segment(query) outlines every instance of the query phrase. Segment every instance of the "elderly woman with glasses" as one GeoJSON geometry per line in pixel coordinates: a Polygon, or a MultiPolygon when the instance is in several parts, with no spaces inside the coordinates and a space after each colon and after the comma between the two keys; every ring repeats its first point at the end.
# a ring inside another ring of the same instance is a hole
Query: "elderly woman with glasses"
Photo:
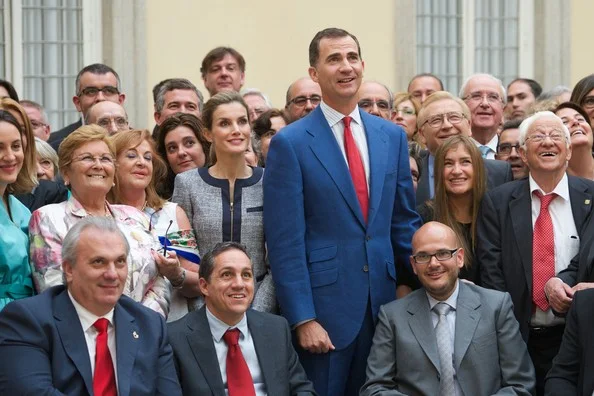
{"type": "Polygon", "coordinates": [[[407,92],[399,92],[394,95],[393,106],[394,111],[392,114],[392,121],[396,124],[401,126],[405,131],[407,135],[407,139],[409,142],[413,141],[424,147],[418,134],[417,121],[417,116],[420,106],[416,99],[414,99],[412,95],[407,92]]]}
{"type": "Polygon", "coordinates": [[[171,261],[159,266],[160,273],[169,280],[173,288],[168,322],[179,319],[189,312],[193,307],[191,298],[199,296],[200,292],[198,284],[198,268],[199,259],[195,236],[187,216],[183,209],[175,203],[166,201],[157,195],[156,185],[164,179],[167,171],[164,161],[156,152],[156,146],[148,130],[133,130],[117,134],[111,138],[114,144],[117,164],[115,175],[115,185],[108,195],[108,202],[132,206],[149,216],[150,226],[157,234],[171,257],[178,257],[181,266],[171,265],[171,261]]]}
{"type": "Polygon", "coordinates": [[[114,145],[103,128],[95,125],[84,125],[64,139],[59,148],[59,167],[65,183],[70,189],[72,195],[68,201],[58,204],[47,205],[33,212],[29,226],[29,231],[31,244],[30,251],[35,287],[39,293],[51,286],[63,284],[62,269],[62,241],[72,225],[87,216],[105,216],[114,218],[130,243],[130,253],[128,259],[128,276],[124,290],[124,294],[167,317],[170,297],[169,284],[159,273],[159,266],[180,265],[176,257],[166,257],[160,254],[153,254],[162,247],[156,236],[149,229],[149,218],[139,210],[130,206],[109,204],[106,199],[108,193],[113,186],[116,166],[114,145]]]}

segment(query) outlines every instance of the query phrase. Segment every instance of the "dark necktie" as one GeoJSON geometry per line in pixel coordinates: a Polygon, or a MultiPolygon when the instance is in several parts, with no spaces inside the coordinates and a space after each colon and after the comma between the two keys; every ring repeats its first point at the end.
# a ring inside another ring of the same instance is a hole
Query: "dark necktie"
{"type": "Polygon", "coordinates": [[[350,125],[352,120],[350,116],[343,117],[344,129],[344,143],[349,169],[353,182],[355,190],[363,215],[365,222],[367,222],[368,214],[368,189],[364,166],[360,154],[353,137],[350,125]]]}
{"type": "Polygon", "coordinates": [[[555,255],[554,232],[552,221],[548,208],[553,199],[558,196],[555,194],[543,195],[538,191],[534,193],[539,197],[541,202],[540,213],[534,225],[533,234],[533,301],[542,311],[547,311],[549,307],[544,291],[544,287],[547,281],[555,275],[555,255]]]}
{"type": "Polygon", "coordinates": [[[108,337],[107,330],[109,322],[106,318],[100,318],[93,325],[98,332],[96,339],[96,344],[95,367],[93,378],[93,391],[95,396],[117,396],[116,382],[113,364],[110,352],[108,346],[108,337]]]}
{"type": "Polygon", "coordinates": [[[227,388],[229,396],[255,396],[255,391],[252,378],[247,364],[245,360],[240,347],[238,343],[240,332],[237,328],[227,330],[223,336],[223,338],[228,347],[226,362],[227,388]]]}

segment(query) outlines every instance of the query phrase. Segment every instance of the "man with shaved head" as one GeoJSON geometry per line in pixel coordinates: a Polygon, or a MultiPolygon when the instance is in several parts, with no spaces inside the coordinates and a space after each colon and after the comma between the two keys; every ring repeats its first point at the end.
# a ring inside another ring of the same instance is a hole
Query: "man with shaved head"
{"type": "Polygon", "coordinates": [[[436,75],[429,73],[422,73],[413,77],[410,82],[407,89],[408,93],[412,95],[416,100],[422,104],[426,100],[428,96],[435,92],[445,90],[442,82],[436,75]]]}
{"type": "Polygon", "coordinates": [[[85,124],[96,124],[104,128],[108,131],[110,136],[122,131],[126,131],[130,129],[128,121],[128,116],[123,106],[117,103],[106,101],[105,101],[94,104],[89,110],[85,119],[85,124]]]}
{"type": "Polygon", "coordinates": [[[318,83],[313,81],[310,77],[303,77],[292,83],[289,87],[286,94],[286,103],[285,108],[291,122],[295,121],[307,115],[319,105],[322,99],[322,94],[321,89],[318,83]]]}
{"type": "Polygon", "coordinates": [[[391,120],[393,97],[392,93],[387,86],[378,82],[370,81],[366,81],[361,84],[358,93],[358,105],[362,110],[374,115],[378,116],[387,120],[391,120]]]}
{"type": "Polygon", "coordinates": [[[367,369],[367,381],[361,391],[361,395],[393,394],[404,395],[485,395],[500,394],[531,395],[534,390],[534,370],[516,320],[512,312],[512,302],[509,294],[485,289],[468,282],[460,282],[457,275],[464,264],[464,251],[452,229],[442,223],[430,222],[420,228],[413,236],[410,263],[423,287],[404,298],[396,300],[381,307],[367,369]]]}

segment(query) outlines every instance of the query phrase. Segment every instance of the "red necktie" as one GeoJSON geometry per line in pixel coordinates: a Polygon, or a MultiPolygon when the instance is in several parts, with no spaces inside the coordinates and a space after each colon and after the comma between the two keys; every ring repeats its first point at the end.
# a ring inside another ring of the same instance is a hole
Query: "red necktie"
{"type": "Polygon", "coordinates": [[[343,117],[344,129],[344,144],[350,173],[352,178],[356,193],[363,215],[365,222],[367,222],[368,212],[368,190],[365,172],[362,160],[354,139],[350,125],[352,120],[350,116],[343,117]]]}
{"type": "Polygon", "coordinates": [[[547,311],[549,307],[544,291],[544,287],[547,281],[555,275],[555,256],[554,233],[552,221],[548,208],[550,203],[557,195],[555,194],[543,195],[538,191],[534,193],[539,197],[541,202],[540,213],[534,225],[533,234],[533,301],[542,311],[547,311]]]}
{"type": "Polygon", "coordinates": [[[223,336],[223,338],[228,347],[226,362],[227,388],[229,396],[255,396],[255,391],[251,374],[238,344],[240,332],[237,328],[227,330],[223,336]]]}
{"type": "Polygon", "coordinates": [[[113,364],[110,352],[108,346],[108,337],[107,330],[109,322],[106,318],[100,318],[93,325],[99,333],[96,339],[96,345],[95,368],[93,379],[93,391],[95,396],[117,396],[116,382],[113,364]]]}

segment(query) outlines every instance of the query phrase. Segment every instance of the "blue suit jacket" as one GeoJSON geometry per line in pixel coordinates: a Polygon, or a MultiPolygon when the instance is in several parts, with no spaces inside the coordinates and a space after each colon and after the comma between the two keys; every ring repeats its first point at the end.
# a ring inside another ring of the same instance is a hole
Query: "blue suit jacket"
{"type": "Polygon", "coordinates": [[[399,126],[360,111],[366,133],[370,163],[369,203],[368,224],[364,221],[347,164],[327,121],[319,107],[306,117],[286,127],[271,140],[264,180],[264,224],[270,262],[278,299],[283,313],[291,325],[314,318],[326,329],[335,347],[340,349],[350,344],[360,329],[369,298],[374,318],[380,306],[395,299],[396,279],[396,263],[407,267],[412,236],[421,222],[416,211],[409,165],[406,135],[399,126]]]}
{"type": "MultiPolygon", "coordinates": [[[[80,321],[64,286],[55,286],[37,296],[12,302],[0,313],[0,389],[1,395],[22,395],[26,394],[45,395],[93,395],[93,382],[89,355],[80,321]]],[[[116,333],[118,396],[139,395],[182,395],[175,371],[171,348],[168,342],[164,321],[161,316],[127,297],[122,296],[114,309],[114,321],[116,333]]]]}

